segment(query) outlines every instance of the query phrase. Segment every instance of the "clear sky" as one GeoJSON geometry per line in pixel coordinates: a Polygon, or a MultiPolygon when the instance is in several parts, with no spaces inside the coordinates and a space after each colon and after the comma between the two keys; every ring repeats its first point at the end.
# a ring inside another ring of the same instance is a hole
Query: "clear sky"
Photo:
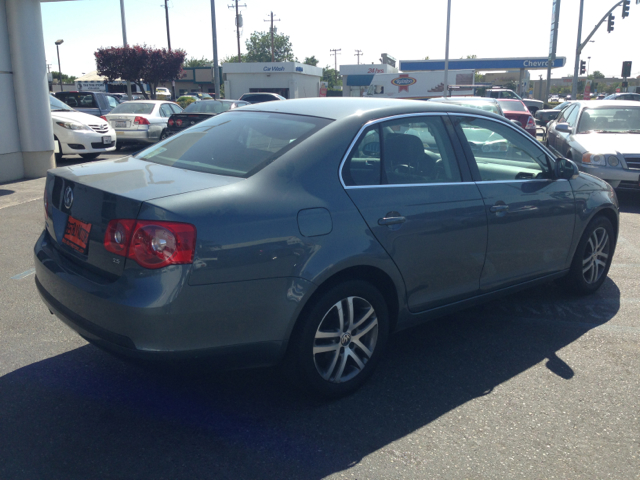
{"type": "MultiPolygon", "coordinates": [[[[270,10],[280,21],[275,24],[279,33],[289,35],[295,56],[301,61],[312,54],[320,61],[319,66],[335,65],[329,49],[339,49],[338,64],[357,64],[356,49],[362,50],[361,63],[379,63],[380,54],[384,52],[400,60],[431,59],[444,59],[447,0],[404,0],[400,1],[362,0],[240,0],[244,23],[241,33],[241,48],[245,51],[244,42],[253,31],[268,31],[270,10]]],[[[480,58],[548,56],[552,0],[451,0],[450,59],[476,55],[480,58]]],[[[53,71],[58,69],[54,41],[64,39],[60,52],[63,73],[79,76],[95,69],[94,53],[97,48],[122,45],[120,0],[76,0],[41,4],[47,61],[53,71]]],[[[589,72],[599,70],[607,76],[620,76],[622,61],[633,60],[632,76],[640,75],[640,61],[635,34],[640,30],[640,6],[631,0],[630,17],[622,19],[620,7],[615,10],[615,30],[608,34],[605,21],[583,52],[582,59],[590,58],[589,72]]],[[[213,58],[210,0],[168,0],[172,48],[183,48],[189,57],[213,58]]],[[[128,43],[167,47],[164,0],[125,0],[128,43]]],[[[572,76],[575,56],[579,0],[562,0],[557,54],[567,58],[567,67],[554,70],[552,77],[572,76]]],[[[218,58],[238,54],[234,20],[235,10],[228,7],[233,1],[216,0],[218,58]]],[[[583,40],[588,34],[616,0],[584,0],[583,40]]],[[[531,71],[532,79],[546,71],[531,71]]]]}

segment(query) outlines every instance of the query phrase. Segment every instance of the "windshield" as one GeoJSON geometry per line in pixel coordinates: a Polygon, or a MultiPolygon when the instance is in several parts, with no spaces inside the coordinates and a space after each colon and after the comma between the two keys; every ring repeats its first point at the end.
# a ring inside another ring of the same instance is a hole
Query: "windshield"
{"type": "Polygon", "coordinates": [[[455,100],[457,101],[451,101],[446,103],[451,103],[467,107],[474,108],[493,113],[500,115],[501,113],[498,107],[495,103],[491,102],[471,101],[455,100]]]}
{"type": "Polygon", "coordinates": [[[202,101],[200,102],[196,102],[191,104],[186,107],[183,113],[199,113],[216,114],[224,112],[229,110],[232,104],[230,103],[225,103],[214,101],[202,101]]]}
{"type": "Polygon", "coordinates": [[[506,101],[498,100],[498,102],[503,110],[503,111],[518,112],[524,112],[528,111],[523,103],[519,101],[506,101]]]}
{"type": "Polygon", "coordinates": [[[257,112],[232,111],[224,115],[218,115],[139,153],[136,158],[174,167],[209,173],[247,178],[331,122],[331,120],[315,117],[257,112]]]}
{"type": "Polygon", "coordinates": [[[50,103],[50,107],[51,111],[76,111],[67,105],[55,97],[50,95],[49,97],[50,103]]]}
{"type": "Polygon", "coordinates": [[[113,114],[151,114],[156,104],[154,103],[146,103],[126,102],[119,105],[113,109],[110,113],[113,114]]]}
{"type": "Polygon", "coordinates": [[[564,109],[564,108],[572,103],[573,102],[563,102],[553,108],[555,110],[560,110],[564,109]]]}
{"type": "Polygon", "coordinates": [[[640,107],[613,107],[609,108],[588,108],[583,111],[580,118],[577,133],[599,132],[602,133],[618,133],[627,132],[640,133],[640,107]]]}

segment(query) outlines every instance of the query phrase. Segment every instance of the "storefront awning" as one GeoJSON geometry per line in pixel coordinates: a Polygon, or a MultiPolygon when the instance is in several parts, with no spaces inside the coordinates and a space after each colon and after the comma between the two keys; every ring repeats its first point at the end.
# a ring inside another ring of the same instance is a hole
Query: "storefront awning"
{"type": "Polygon", "coordinates": [[[347,86],[369,86],[374,76],[375,75],[347,75],[347,86]]]}

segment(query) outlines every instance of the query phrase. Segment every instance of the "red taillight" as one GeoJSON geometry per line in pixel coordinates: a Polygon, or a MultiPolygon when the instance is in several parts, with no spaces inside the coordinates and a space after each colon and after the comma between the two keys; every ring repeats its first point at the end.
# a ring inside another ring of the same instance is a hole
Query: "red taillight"
{"type": "Polygon", "coordinates": [[[102,115],[102,116],[99,117],[108,123],[108,118],[107,120],[106,116],[102,115]]]}
{"type": "Polygon", "coordinates": [[[180,118],[176,119],[175,124],[176,122],[176,126],[180,127],[181,126],[183,122],[182,119],[178,119],[180,118]]]}
{"type": "Polygon", "coordinates": [[[536,128],[536,125],[534,120],[532,116],[529,116],[526,127],[524,128],[529,129],[536,128]]]}
{"type": "Polygon", "coordinates": [[[174,120],[173,119],[169,119],[168,121],[168,125],[171,126],[175,125],[174,124],[174,120]]]}
{"type": "Polygon", "coordinates": [[[137,115],[134,119],[134,125],[149,125],[150,123],[146,118],[138,116],[137,115]]]}
{"type": "Polygon", "coordinates": [[[174,264],[192,264],[195,250],[196,232],[195,226],[183,223],[158,221],[111,220],[105,233],[104,246],[110,252],[133,259],[141,266],[150,269],[155,269],[174,264]]]}

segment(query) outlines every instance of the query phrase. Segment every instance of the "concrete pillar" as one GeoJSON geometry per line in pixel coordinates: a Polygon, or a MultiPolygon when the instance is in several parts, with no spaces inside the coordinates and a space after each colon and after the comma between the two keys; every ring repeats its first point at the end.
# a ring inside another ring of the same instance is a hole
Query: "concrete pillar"
{"type": "Polygon", "coordinates": [[[6,0],[6,17],[13,75],[13,88],[14,92],[25,178],[35,178],[45,176],[48,169],[55,167],[53,133],[50,109],[40,0],[6,0]]]}
{"type": "Polygon", "coordinates": [[[24,175],[22,151],[19,136],[19,131],[16,120],[17,116],[13,85],[13,72],[12,68],[5,0],[0,0],[0,96],[2,107],[0,118],[0,183],[21,179],[24,175]]]}

